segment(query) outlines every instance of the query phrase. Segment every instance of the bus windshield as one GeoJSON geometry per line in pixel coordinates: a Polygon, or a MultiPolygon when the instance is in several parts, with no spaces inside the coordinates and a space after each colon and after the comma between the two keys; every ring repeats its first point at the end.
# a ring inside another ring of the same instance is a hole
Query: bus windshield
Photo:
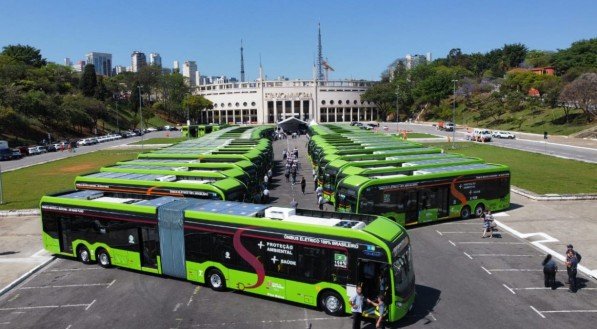
{"type": "Polygon", "coordinates": [[[395,293],[399,298],[407,299],[414,291],[414,282],[415,278],[412,257],[412,252],[410,244],[409,237],[405,236],[393,247],[392,251],[394,278],[395,293]]]}
{"type": "Polygon", "coordinates": [[[341,212],[356,212],[357,196],[357,189],[351,188],[343,185],[338,188],[336,203],[337,205],[337,210],[341,212]]]}

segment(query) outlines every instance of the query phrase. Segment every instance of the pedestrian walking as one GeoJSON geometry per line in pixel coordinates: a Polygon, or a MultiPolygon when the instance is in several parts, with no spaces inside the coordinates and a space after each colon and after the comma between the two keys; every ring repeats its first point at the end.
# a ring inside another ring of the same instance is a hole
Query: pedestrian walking
{"type": "Polygon", "coordinates": [[[323,192],[323,188],[320,186],[318,186],[315,191],[316,193],[317,198],[320,198],[318,197],[322,196],[323,192]]]}
{"type": "Polygon", "coordinates": [[[493,227],[492,229],[493,221],[493,216],[492,216],[490,211],[486,209],[484,214],[482,215],[484,232],[483,230],[483,233],[482,238],[486,238],[484,237],[488,232],[491,239],[493,236],[493,227]]]}
{"type": "Polygon", "coordinates": [[[306,182],[304,175],[301,180],[301,188],[303,195],[305,194],[306,182]]]}
{"type": "Polygon", "coordinates": [[[263,201],[261,201],[265,204],[269,203],[269,190],[266,186],[263,191],[263,201]]]}
{"type": "Polygon", "coordinates": [[[273,175],[272,169],[270,169],[272,168],[268,169],[267,174],[268,178],[271,179],[273,175]]]}
{"type": "Polygon", "coordinates": [[[315,192],[318,186],[317,181],[318,180],[314,179],[314,190],[315,192]]]}
{"type": "Polygon", "coordinates": [[[288,153],[286,149],[284,149],[283,152],[283,160],[286,160],[287,158],[288,153]]]}
{"type": "Polygon", "coordinates": [[[573,250],[569,249],[567,252],[566,257],[567,275],[568,273],[569,291],[575,293],[576,292],[577,286],[576,278],[577,276],[577,272],[578,260],[573,250]]]}
{"type": "Polygon", "coordinates": [[[362,289],[360,286],[356,286],[356,294],[351,297],[349,301],[351,306],[351,310],[353,318],[353,324],[352,329],[360,329],[361,327],[362,310],[363,306],[364,297],[362,293],[362,289]]]}
{"type": "Polygon", "coordinates": [[[266,188],[268,186],[269,178],[267,174],[265,176],[264,174],[263,181],[266,188]]]}
{"type": "Polygon", "coordinates": [[[298,202],[293,198],[290,204],[292,208],[296,209],[298,206],[298,202]]]}
{"type": "Polygon", "coordinates": [[[319,210],[323,211],[324,209],[325,200],[324,199],[322,195],[321,194],[318,198],[318,202],[319,210]]]}
{"type": "Polygon", "coordinates": [[[378,318],[375,324],[377,329],[381,328],[385,328],[385,314],[386,308],[385,304],[383,300],[383,295],[379,295],[375,301],[374,301],[367,299],[367,302],[372,305],[375,306],[375,313],[378,317],[378,318]]]}
{"type": "Polygon", "coordinates": [[[544,286],[547,287],[551,287],[552,290],[556,289],[556,282],[555,277],[556,279],[557,266],[555,262],[552,258],[551,254],[547,254],[545,258],[542,263],[543,267],[544,277],[544,286]]]}
{"type": "Polygon", "coordinates": [[[292,183],[293,185],[296,184],[296,178],[297,174],[296,170],[292,172],[292,183]]]}

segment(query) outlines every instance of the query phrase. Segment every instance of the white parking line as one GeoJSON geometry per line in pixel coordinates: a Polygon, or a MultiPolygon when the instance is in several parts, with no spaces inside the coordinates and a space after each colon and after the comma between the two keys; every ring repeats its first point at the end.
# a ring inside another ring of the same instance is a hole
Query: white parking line
{"type": "Polygon", "coordinates": [[[174,308],[173,311],[174,312],[176,312],[181,305],[181,303],[177,303],[174,308]]]}
{"type": "Polygon", "coordinates": [[[480,232],[476,231],[478,232],[473,232],[457,231],[449,231],[447,232],[440,232],[443,234],[477,234],[480,232]]]}
{"type": "Polygon", "coordinates": [[[10,322],[1,322],[0,325],[6,325],[10,324],[10,322]]]}
{"type": "Polygon", "coordinates": [[[451,244],[451,245],[456,246],[456,244],[450,240],[447,241],[451,244]]]}
{"type": "Polygon", "coordinates": [[[505,284],[503,284],[504,287],[509,290],[512,294],[516,295],[516,292],[505,284]]]}
{"type": "Polygon", "coordinates": [[[59,269],[44,271],[45,272],[62,272],[79,271],[96,270],[100,270],[103,268],[95,267],[91,267],[87,268],[79,268],[63,269],[59,269]]]}
{"type": "Polygon", "coordinates": [[[90,304],[89,303],[85,309],[86,312],[96,301],[95,298],[90,304]]]}
{"type": "MultiPolygon", "coordinates": [[[[525,287],[521,288],[511,288],[516,291],[527,290],[552,290],[552,288],[550,287],[525,287]]],[[[579,288],[578,291],[586,290],[589,291],[597,291],[597,288],[579,288]]],[[[556,290],[563,291],[567,291],[567,289],[554,289],[556,290]]]]}
{"type": "Polygon", "coordinates": [[[494,272],[540,272],[544,270],[540,269],[489,269],[489,271],[494,272]]]}
{"type": "Polygon", "coordinates": [[[521,254],[471,254],[471,256],[480,257],[537,257],[537,255],[521,254]]]}
{"type": "Polygon", "coordinates": [[[532,306],[529,307],[534,311],[541,317],[545,319],[546,317],[539,311],[534,307],[532,306]]]}
{"type": "Polygon", "coordinates": [[[46,309],[71,308],[78,307],[85,307],[85,310],[88,310],[90,306],[94,304],[96,300],[95,300],[89,304],[75,304],[59,305],[55,305],[33,306],[20,307],[4,308],[0,308],[0,311],[21,311],[25,310],[46,309]]]}
{"type": "Polygon", "coordinates": [[[458,244],[489,244],[512,245],[520,245],[525,244],[527,243],[521,242],[511,242],[491,241],[468,241],[466,242],[455,242],[458,244]]]}
{"type": "Polygon", "coordinates": [[[463,252],[468,258],[472,260],[473,258],[472,259],[471,255],[467,254],[469,253],[463,252]]]}
{"type": "Polygon", "coordinates": [[[105,286],[110,287],[114,282],[116,280],[112,280],[114,281],[110,283],[101,283],[81,284],[61,285],[38,286],[23,287],[19,288],[20,290],[35,289],[40,289],[61,288],[73,288],[84,287],[105,286]]]}
{"type": "Polygon", "coordinates": [[[441,236],[443,236],[442,232],[441,232],[437,230],[435,231],[441,236]]]}
{"type": "Polygon", "coordinates": [[[490,275],[492,274],[490,271],[485,268],[485,267],[482,266],[480,267],[490,275]]]}

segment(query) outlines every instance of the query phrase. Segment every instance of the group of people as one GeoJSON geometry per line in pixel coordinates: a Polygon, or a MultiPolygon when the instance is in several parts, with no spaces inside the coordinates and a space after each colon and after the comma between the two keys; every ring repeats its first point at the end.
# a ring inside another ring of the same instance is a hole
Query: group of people
{"type": "Polygon", "coordinates": [[[269,192],[270,194],[269,187],[269,183],[272,178],[273,174],[271,167],[266,173],[263,178],[263,188],[261,204],[262,203],[266,204],[269,203],[269,192]]]}
{"type": "MultiPolygon", "coordinates": [[[[567,272],[569,289],[570,292],[576,292],[578,287],[577,282],[577,269],[578,265],[581,260],[582,256],[576,251],[574,249],[573,245],[569,244],[568,243],[567,247],[565,263],[567,272]]],[[[557,288],[556,274],[558,270],[557,265],[549,253],[542,262],[544,275],[544,283],[545,287],[551,287],[552,290],[557,288]]]]}
{"type": "Polygon", "coordinates": [[[384,298],[383,294],[379,294],[374,300],[367,298],[363,295],[362,288],[361,286],[356,286],[356,293],[349,300],[351,307],[352,316],[353,322],[352,329],[360,329],[361,327],[362,317],[364,305],[365,302],[372,305],[376,308],[376,313],[378,317],[375,323],[375,328],[385,328],[385,324],[386,306],[384,302],[384,298]]]}
{"type": "MultiPolygon", "coordinates": [[[[287,162],[285,164],[284,175],[287,182],[292,182],[293,185],[296,184],[296,180],[298,172],[300,168],[300,164],[298,158],[298,150],[296,147],[291,151],[287,150],[283,150],[283,160],[287,162]]],[[[304,193],[304,187],[303,189],[303,195],[304,193]]],[[[301,185],[303,184],[301,180],[301,185]]],[[[304,180],[304,176],[303,178],[302,180],[304,180]]]]}

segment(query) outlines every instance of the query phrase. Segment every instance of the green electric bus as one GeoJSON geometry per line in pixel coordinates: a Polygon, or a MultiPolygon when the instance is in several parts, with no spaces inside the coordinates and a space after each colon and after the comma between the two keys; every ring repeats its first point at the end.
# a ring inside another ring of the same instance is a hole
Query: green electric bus
{"type": "Polygon", "coordinates": [[[415,279],[412,251],[408,234],[402,226],[384,217],[326,212],[233,202],[169,197],[124,198],[109,193],[94,191],[79,191],[43,197],[40,201],[44,248],[54,254],[73,257],[84,263],[98,262],[103,267],[116,266],[133,270],[184,279],[206,285],[217,291],[231,289],[321,308],[327,313],[337,315],[350,313],[349,299],[360,285],[366,297],[372,298],[382,292],[388,309],[387,320],[394,322],[404,317],[413,304],[415,296],[415,279]]]}
{"type": "Polygon", "coordinates": [[[332,204],[335,202],[335,192],[337,189],[337,183],[346,177],[356,175],[367,177],[377,177],[381,178],[385,176],[390,176],[398,174],[410,174],[416,170],[428,168],[443,167],[480,163],[484,162],[482,159],[473,157],[448,157],[444,158],[411,161],[396,165],[379,166],[369,167],[354,167],[350,166],[334,177],[324,177],[323,190],[323,196],[325,200],[332,204]]]}
{"type": "Polygon", "coordinates": [[[507,166],[496,164],[470,164],[464,165],[421,169],[408,174],[400,174],[392,176],[373,177],[351,176],[345,178],[338,183],[335,208],[341,212],[379,214],[392,219],[403,225],[409,225],[459,217],[465,219],[473,215],[480,216],[486,208],[495,211],[507,209],[510,203],[510,171],[507,166]]]}
{"type": "Polygon", "coordinates": [[[243,183],[233,178],[227,178],[215,181],[196,177],[178,177],[174,175],[140,174],[112,172],[100,172],[81,176],[75,177],[75,188],[82,190],[89,190],[117,192],[124,196],[146,195],[169,196],[179,196],[197,198],[226,200],[237,201],[244,201],[247,197],[247,188],[243,183]]]}

